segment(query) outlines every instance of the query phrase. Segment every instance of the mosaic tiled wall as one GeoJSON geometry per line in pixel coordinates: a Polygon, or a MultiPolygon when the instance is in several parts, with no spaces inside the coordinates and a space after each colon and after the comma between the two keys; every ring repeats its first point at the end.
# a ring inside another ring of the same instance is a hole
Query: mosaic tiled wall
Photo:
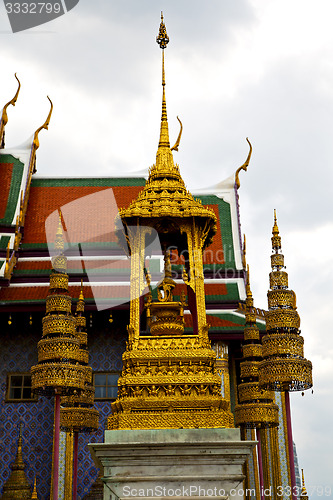
{"type": "MultiPolygon", "coordinates": [[[[49,498],[52,460],[53,408],[53,401],[39,396],[38,402],[18,403],[9,403],[5,402],[8,372],[29,372],[31,366],[37,363],[37,343],[41,336],[40,327],[29,326],[25,317],[16,318],[14,314],[12,326],[2,321],[0,325],[0,454],[0,493],[11,472],[10,466],[13,462],[16,454],[19,424],[23,422],[23,458],[27,465],[26,472],[28,479],[32,485],[36,475],[38,493],[40,500],[45,500],[49,498]]],[[[109,322],[105,314],[98,321],[94,315],[92,326],[88,331],[90,358],[90,364],[94,371],[107,371],[120,370],[122,365],[121,356],[125,349],[126,335],[125,317],[121,327],[109,322]]],[[[78,498],[82,499],[88,493],[98,474],[87,446],[88,442],[103,442],[106,419],[111,412],[110,401],[95,403],[95,407],[100,411],[100,427],[98,431],[89,435],[79,434],[79,445],[78,498]]]]}

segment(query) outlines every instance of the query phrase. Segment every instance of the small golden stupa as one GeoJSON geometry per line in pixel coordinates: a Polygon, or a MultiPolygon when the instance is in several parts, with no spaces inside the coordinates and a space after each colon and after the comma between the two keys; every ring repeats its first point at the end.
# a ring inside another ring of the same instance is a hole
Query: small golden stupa
{"type": "Polygon", "coordinates": [[[169,40],[162,16],[157,42],[162,50],[162,81],[163,91],[160,136],[155,165],[150,170],[149,177],[143,190],[127,209],[120,210],[120,216],[131,259],[131,294],[129,336],[126,351],[123,356],[123,370],[118,382],[118,398],[112,405],[112,414],[108,419],[108,429],[141,429],[234,427],[229,401],[221,397],[221,379],[216,370],[216,355],[210,345],[206,315],[203,264],[202,255],[204,248],[210,244],[216,231],[216,218],[214,212],[205,207],[188,192],[179,172],[179,167],[174,163],[172,151],[178,149],[180,136],[174,147],[170,148],[165,91],[164,51],[169,40]],[[157,299],[153,299],[149,274],[144,265],[147,242],[153,231],[157,232],[164,254],[164,277],[157,287],[157,299]],[[171,260],[182,255],[184,259],[182,278],[187,294],[182,290],[179,301],[174,300],[173,294],[176,284],[172,276],[171,260]],[[193,323],[193,333],[184,334],[184,309],[187,297],[193,323]],[[142,310],[142,295],[148,284],[150,290],[146,297],[145,311],[142,310]],[[143,333],[140,325],[146,320],[147,331],[143,333]]]}
{"type": "Polygon", "coordinates": [[[3,489],[2,500],[31,500],[31,487],[28,481],[26,476],[25,471],[26,466],[23,460],[22,451],[22,425],[20,427],[17,452],[15,460],[11,466],[12,472],[9,478],[5,484],[3,489]]]}

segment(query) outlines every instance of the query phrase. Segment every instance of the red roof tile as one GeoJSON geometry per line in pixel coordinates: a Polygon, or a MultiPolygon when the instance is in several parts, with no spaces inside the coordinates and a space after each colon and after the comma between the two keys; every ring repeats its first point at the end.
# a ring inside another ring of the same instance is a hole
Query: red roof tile
{"type": "Polygon", "coordinates": [[[11,184],[12,175],[13,171],[13,163],[0,163],[0,180],[1,184],[0,207],[0,219],[3,219],[5,216],[8,200],[11,184]]]}

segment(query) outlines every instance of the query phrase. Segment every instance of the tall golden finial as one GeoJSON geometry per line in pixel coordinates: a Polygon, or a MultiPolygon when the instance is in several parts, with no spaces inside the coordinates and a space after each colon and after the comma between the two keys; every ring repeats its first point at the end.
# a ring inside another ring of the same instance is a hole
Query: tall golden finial
{"type": "Polygon", "coordinates": [[[159,33],[156,39],[158,44],[162,50],[162,85],[163,89],[162,104],[162,110],[161,123],[160,134],[159,147],[165,147],[170,148],[169,136],[167,116],[166,100],[165,95],[165,75],[164,54],[164,50],[169,42],[169,37],[168,37],[163,17],[163,13],[161,11],[161,21],[159,29],[159,33]]]}
{"type": "Polygon", "coordinates": [[[272,243],[272,248],[275,253],[279,253],[278,252],[281,248],[281,237],[279,234],[279,228],[277,222],[277,218],[276,211],[274,208],[274,224],[272,230],[272,235],[273,235],[271,239],[272,243]]]}
{"type": "Polygon", "coordinates": [[[304,470],[303,468],[301,469],[302,473],[302,489],[300,497],[300,499],[304,500],[308,500],[308,494],[305,486],[304,475],[304,470]]]}
{"type": "Polygon", "coordinates": [[[249,265],[247,265],[247,271],[246,290],[246,300],[247,312],[253,312],[249,309],[253,307],[253,297],[250,286],[250,276],[249,265]]]}
{"type": "Polygon", "coordinates": [[[79,301],[84,301],[83,286],[83,281],[81,278],[81,285],[79,297],[79,301]]]}
{"type": "Polygon", "coordinates": [[[58,214],[59,212],[58,221],[58,225],[56,233],[55,244],[55,249],[61,252],[64,250],[64,243],[63,232],[62,217],[62,213],[60,208],[59,207],[58,214]]]}
{"type": "Polygon", "coordinates": [[[239,174],[241,170],[247,171],[247,168],[249,164],[251,158],[252,152],[252,146],[248,138],[246,138],[246,140],[248,143],[250,147],[250,149],[246,160],[244,164],[238,168],[235,174],[235,183],[238,190],[240,187],[240,185],[239,174]]]}
{"type": "Polygon", "coordinates": [[[2,111],[2,114],[0,122],[0,148],[4,148],[4,128],[8,121],[7,109],[9,105],[11,105],[15,106],[17,100],[21,85],[16,73],[15,72],[15,77],[18,82],[18,87],[16,92],[14,96],[4,107],[2,111]]]}

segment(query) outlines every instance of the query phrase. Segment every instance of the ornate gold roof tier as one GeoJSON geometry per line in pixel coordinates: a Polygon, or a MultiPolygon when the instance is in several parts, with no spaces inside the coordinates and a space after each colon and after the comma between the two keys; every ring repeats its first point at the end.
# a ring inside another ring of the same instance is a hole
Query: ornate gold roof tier
{"type": "MultiPolygon", "coordinates": [[[[83,432],[88,433],[98,429],[99,423],[99,411],[91,407],[94,405],[94,393],[95,391],[92,379],[92,373],[89,371],[89,375],[85,381],[84,391],[78,392],[61,398],[60,423],[62,430],[66,431],[83,432]]],[[[76,310],[76,337],[79,343],[81,356],[80,365],[87,366],[89,359],[89,354],[87,344],[86,321],[84,314],[84,309],[85,303],[84,299],[82,281],[81,288],[76,310]]]]}
{"type": "Polygon", "coordinates": [[[247,269],[247,279],[246,290],[247,294],[246,301],[246,323],[244,331],[243,359],[240,364],[241,378],[241,382],[238,387],[239,401],[235,408],[235,422],[237,426],[248,428],[274,427],[278,425],[278,407],[273,401],[274,396],[272,391],[266,390],[259,389],[258,374],[258,368],[259,364],[262,359],[262,346],[260,340],[259,330],[256,324],[256,316],[253,301],[252,293],[250,288],[249,269],[247,269]]]}
{"type": "Polygon", "coordinates": [[[288,289],[288,275],[284,270],[284,257],[281,251],[281,240],[275,210],[274,212],[274,223],[272,231],[272,247],[273,251],[271,258],[270,289],[267,294],[268,298],[268,310],[265,314],[267,335],[262,338],[263,350],[263,359],[259,367],[259,381],[261,387],[277,391],[295,391],[304,390],[312,387],[312,363],[304,358],[304,340],[300,333],[300,319],[296,307],[296,296],[294,291],[288,289]]]}
{"type": "Polygon", "coordinates": [[[12,472],[9,478],[5,484],[3,489],[2,500],[26,500],[31,499],[31,487],[27,479],[25,472],[25,468],[26,466],[23,460],[22,451],[22,427],[20,427],[17,452],[16,457],[14,462],[11,466],[12,472]]]}
{"type": "Polygon", "coordinates": [[[60,213],[55,242],[55,249],[59,254],[52,258],[52,271],[50,277],[50,283],[49,294],[46,299],[46,315],[43,319],[43,331],[42,338],[38,343],[38,364],[31,368],[31,375],[32,389],[35,393],[50,394],[58,393],[65,394],[71,394],[84,389],[86,380],[91,380],[92,374],[91,368],[81,362],[86,360],[85,354],[80,347],[80,343],[76,336],[76,322],[71,312],[71,298],[68,291],[67,258],[63,253],[64,249],[61,215],[60,213]]]}
{"type": "MultiPolygon", "coordinates": [[[[131,258],[131,293],[129,335],[126,351],[123,356],[123,370],[118,382],[118,399],[111,405],[113,414],[108,418],[108,429],[187,428],[234,427],[228,401],[221,396],[221,379],[216,368],[216,356],[209,343],[206,313],[202,253],[216,232],[216,218],[213,212],[194,199],[186,189],[178,168],[173,162],[172,149],[178,149],[180,135],[174,148],[170,148],[165,95],[164,51],[162,61],[162,84],[163,88],[160,136],[155,165],[151,168],[149,177],[143,190],[127,209],[120,210],[120,214],[131,258]],[[165,260],[164,276],[157,288],[157,299],[153,300],[149,274],[145,269],[146,243],[152,232],[152,227],[158,234],[165,260]],[[170,257],[184,255],[183,279],[187,287],[193,323],[193,334],[184,335],[184,307],[187,307],[185,292],[177,303],[173,298],[174,281],[172,277],[170,257]],[[146,298],[146,322],[142,321],[145,332],[141,331],[141,297],[148,283],[150,291],[146,298]]],[[[163,50],[169,41],[162,15],[157,42],[163,50]]]]}

